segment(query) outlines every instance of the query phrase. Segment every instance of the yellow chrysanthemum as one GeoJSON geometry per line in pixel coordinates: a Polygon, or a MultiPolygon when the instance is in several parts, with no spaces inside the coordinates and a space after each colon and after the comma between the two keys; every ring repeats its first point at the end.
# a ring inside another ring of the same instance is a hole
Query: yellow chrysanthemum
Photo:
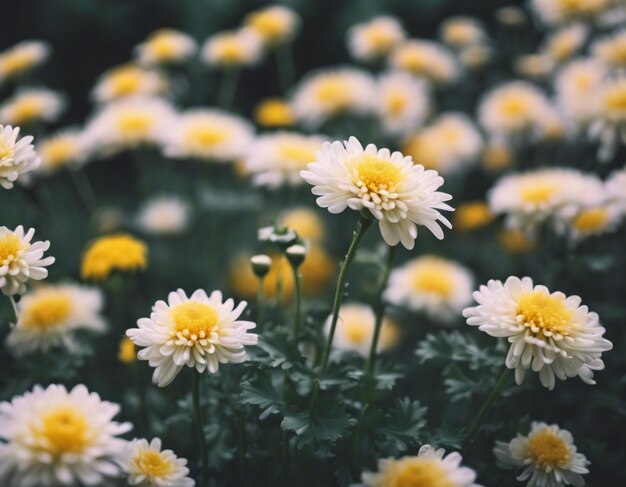
{"type": "Polygon", "coordinates": [[[137,270],[144,270],[147,266],[147,259],[148,249],[146,244],[142,241],[130,235],[120,235],[106,236],[98,239],[91,244],[85,253],[81,266],[81,275],[83,279],[103,280],[107,279],[114,271],[131,272],[137,270]]]}

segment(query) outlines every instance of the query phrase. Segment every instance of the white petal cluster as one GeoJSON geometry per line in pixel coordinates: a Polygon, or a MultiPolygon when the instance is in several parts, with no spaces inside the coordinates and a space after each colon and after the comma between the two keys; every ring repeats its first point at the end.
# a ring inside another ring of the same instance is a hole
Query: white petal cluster
{"type": "Polygon", "coordinates": [[[4,126],[0,124],[0,186],[6,189],[11,189],[20,176],[25,173],[35,170],[40,166],[41,160],[37,155],[32,144],[33,136],[26,136],[18,139],[20,128],[9,125],[4,126]]]}
{"type": "Polygon", "coordinates": [[[598,89],[597,98],[597,113],[589,128],[589,135],[591,139],[599,142],[598,158],[602,161],[608,161],[614,156],[617,150],[622,144],[626,144],[626,105],[623,100],[626,100],[626,74],[622,73],[614,77],[606,79],[598,89]]]}
{"type": "Polygon", "coordinates": [[[263,54],[263,42],[261,37],[251,28],[246,27],[241,29],[233,31],[226,31],[215,34],[207,39],[204,44],[201,51],[201,58],[208,66],[227,68],[234,68],[253,65],[257,63],[261,58],[263,54]]]}
{"type": "Polygon", "coordinates": [[[0,84],[5,80],[19,76],[29,71],[44,62],[48,57],[50,53],[50,47],[46,42],[38,40],[25,40],[5,50],[0,53],[0,84]]]}
{"type": "Polygon", "coordinates": [[[159,29],[149,35],[147,39],[135,47],[134,52],[136,59],[141,65],[150,66],[155,66],[165,64],[180,63],[192,57],[195,53],[197,49],[197,43],[192,37],[182,32],[172,29],[159,29]]]}
{"type": "Polygon", "coordinates": [[[450,50],[444,46],[436,42],[418,39],[412,39],[399,44],[391,53],[389,59],[389,64],[392,69],[406,71],[415,76],[422,77],[436,85],[445,85],[451,83],[457,79],[460,74],[460,68],[456,59],[450,50]]]}
{"type": "Polygon", "coordinates": [[[164,77],[156,71],[149,70],[135,64],[129,63],[111,69],[102,74],[92,91],[92,97],[97,102],[104,103],[131,97],[148,97],[157,96],[163,94],[167,86],[167,83],[164,77]]]}
{"type": "Polygon", "coordinates": [[[83,131],[77,128],[65,128],[54,133],[39,141],[36,148],[37,152],[41,158],[41,165],[38,169],[37,174],[51,174],[65,167],[77,168],[87,161],[88,155],[83,131]]]}
{"type": "Polygon", "coordinates": [[[131,429],[131,424],[112,421],[120,409],[118,405],[101,400],[98,394],[89,392],[84,385],[78,385],[69,391],[64,386],[52,384],[45,389],[38,385],[30,392],[0,404],[0,481],[2,485],[19,487],[36,486],[74,487],[78,485],[99,487],[114,479],[121,473],[119,465],[126,450],[126,441],[118,437],[131,429]]]}
{"type": "Polygon", "coordinates": [[[195,481],[189,477],[189,470],[186,459],[178,458],[172,450],[162,450],[162,441],[158,438],[154,438],[149,442],[144,439],[136,439],[129,443],[124,460],[124,469],[128,476],[128,484],[132,486],[145,487],[194,487],[195,481]]]}
{"type": "Polygon", "coordinates": [[[187,228],[189,221],[191,209],[188,203],[176,196],[161,195],[153,198],[145,202],[141,208],[137,217],[137,221],[140,227],[146,232],[157,235],[173,235],[182,233],[187,228]]]}
{"type": "Polygon", "coordinates": [[[564,380],[569,377],[579,376],[587,384],[596,384],[593,379],[594,371],[603,369],[602,353],[612,349],[612,343],[602,337],[606,331],[599,323],[598,315],[582,304],[579,296],[567,296],[560,292],[551,293],[545,286],[535,285],[530,277],[519,278],[511,276],[504,283],[498,280],[491,280],[474,292],[474,298],[478,304],[463,311],[469,325],[478,327],[492,337],[506,338],[510,345],[505,365],[510,369],[514,369],[516,382],[521,384],[528,369],[538,372],[542,384],[552,390],[555,385],[555,377],[564,380]]]}
{"type": "Polygon", "coordinates": [[[217,373],[220,363],[240,363],[246,360],[245,345],[253,345],[257,343],[257,335],[247,331],[256,327],[255,323],[238,319],[245,309],[246,302],[241,302],[236,308],[232,299],[222,300],[222,293],[214,290],[209,297],[204,290],[197,290],[189,297],[180,289],[169,294],[168,301],[156,301],[149,318],[142,318],[137,321],[138,327],[127,330],[127,334],[136,345],[143,348],[138,354],[138,359],[149,361],[150,366],[155,367],[153,382],[161,387],[167,386],[185,366],[195,368],[198,373],[217,373]]]}
{"type": "Polygon", "coordinates": [[[425,170],[423,166],[413,163],[411,158],[385,148],[379,150],[371,143],[365,149],[354,136],[347,141],[325,142],[316,161],[308,165],[308,170],[301,172],[302,177],[313,186],[312,193],[318,196],[317,204],[332,213],[341,213],[347,208],[358,211],[364,210],[377,220],[383,238],[388,245],[394,246],[400,243],[407,249],[413,249],[418,232],[417,225],[426,226],[437,238],[444,239],[440,223],[450,228],[450,223],[438,210],[454,210],[446,203],[452,196],[436,190],[443,184],[443,179],[434,170],[425,170]]]}
{"type": "Polygon", "coordinates": [[[400,23],[396,18],[388,16],[379,16],[373,18],[367,22],[355,25],[350,28],[347,33],[347,46],[351,56],[355,59],[367,61],[379,58],[387,54],[396,46],[405,39],[406,35],[400,23]]]}
{"type": "Polygon", "coordinates": [[[31,124],[37,122],[54,122],[61,114],[65,107],[65,102],[62,96],[55,91],[44,88],[22,88],[17,91],[15,95],[5,101],[0,107],[0,123],[4,124],[21,125],[31,124]]]}

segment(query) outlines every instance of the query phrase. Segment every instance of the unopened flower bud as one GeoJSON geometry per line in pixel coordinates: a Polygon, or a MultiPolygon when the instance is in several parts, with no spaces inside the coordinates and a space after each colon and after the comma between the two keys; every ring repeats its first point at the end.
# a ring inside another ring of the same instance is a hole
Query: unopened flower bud
{"type": "Polygon", "coordinates": [[[304,262],[307,252],[306,248],[302,245],[297,244],[291,246],[287,248],[286,253],[287,258],[292,266],[295,268],[297,268],[304,262]]]}
{"type": "Polygon", "coordinates": [[[271,267],[272,262],[270,257],[264,254],[254,255],[256,256],[251,257],[250,261],[254,274],[261,279],[265,277],[269,271],[271,267]]]}

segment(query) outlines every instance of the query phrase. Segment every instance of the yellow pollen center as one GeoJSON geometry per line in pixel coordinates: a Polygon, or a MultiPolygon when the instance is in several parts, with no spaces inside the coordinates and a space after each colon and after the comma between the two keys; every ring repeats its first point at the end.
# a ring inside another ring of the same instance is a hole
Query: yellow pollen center
{"type": "Polygon", "coordinates": [[[3,140],[0,140],[0,160],[4,158],[11,158],[14,156],[15,150],[14,152],[14,147],[8,144],[3,140]]]}
{"type": "Polygon", "coordinates": [[[548,202],[560,187],[554,182],[533,182],[524,186],[520,190],[520,194],[521,198],[524,203],[539,204],[548,202]]]}
{"type": "Polygon", "coordinates": [[[124,112],[119,115],[117,122],[118,129],[126,135],[133,137],[144,137],[148,135],[153,126],[154,119],[150,114],[139,112],[124,112]]]}
{"type": "Polygon", "coordinates": [[[576,74],[573,80],[574,86],[578,92],[586,93],[592,88],[593,82],[593,77],[588,73],[582,72],[576,74]]]}
{"type": "Polygon", "coordinates": [[[174,307],[171,311],[171,316],[173,321],[175,334],[180,334],[189,340],[194,342],[199,339],[203,339],[210,335],[215,329],[219,320],[218,312],[210,305],[194,301],[188,301],[174,307]]]}
{"type": "Polygon", "coordinates": [[[418,48],[414,48],[403,51],[400,57],[400,67],[408,70],[414,73],[421,73],[429,71],[430,61],[430,57],[425,52],[418,48]]]}
{"type": "Polygon", "coordinates": [[[33,433],[42,449],[57,457],[63,454],[78,454],[83,452],[90,444],[89,426],[85,414],[70,406],[63,406],[55,409],[46,414],[41,420],[41,423],[33,426],[33,433]]]}
{"type": "Polygon", "coordinates": [[[529,106],[524,99],[521,98],[516,95],[510,95],[501,100],[501,110],[504,115],[510,117],[525,117],[529,116],[529,106]]]}
{"type": "Polygon", "coordinates": [[[558,4],[564,12],[570,15],[581,15],[581,14],[598,12],[607,7],[607,0],[558,0],[558,4]]]}
{"type": "Polygon", "coordinates": [[[139,453],[132,461],[134,467],[135,467],[150,479],[164,477],[171,473],[173,469],[172,463],[163,458],[160,452],[151,450],[147,450],[139,453]]]}
{"type": "Polygon", "coordinates": [[[419,269],[415,272],[412,282],[414,290],[421,293],[433,294],[443,298],[447,298],[452,294],[453,288],[453,282],[447,269],[441,264],[434,262],[426,265],[422,264],[419,269]]]}
{"type": "Polygon", "coordinates": [[[303,167],[316,159],[316,150],[312,148],[307,144],[302,144],[291,142],[285,142],[280,145],[278,149],[279,154],[285,159],[293,162],[297,165],[303,167]]]}
{"type": "Polygon", "coordinates": [[[607,92],[604,98],[605,107],[609,110],[616,111],[626,111],[626,83],[623,83],[614,87],[607,92]]]}
{"type": "Polygon", "coordinates": [[[25,98],[16,103],[14,107],[14,111],[13,118],[16,123],[23,123],[28,122],[36,118],[40,115],[42,110],[42,106],[39,99],[33,98],[25,98]]]}
{"type": "Polygon", "coordinates": [[[1,62],[3,70],[8,74],[12,74],[27,70],[34,61],[34,57],[31,53],[27,52],[15,52],[6,56],[1,62]]]}
{"type": "Polygon", "coordinates": [[[315,93],[319,102],[331,109],[340,110],[345,108],[349,104],[351,88],[342,78],[328,78],[318,85],[315,93]]]}
{"type": "Polygon", "coordinates": [[[357,184],[362,187],[366,188],[369,192],[373,192],[377,193],[382,192],[395,192],[398,184],[402,181],[403,177],[401,169],[390,161],[382,160],[375,156],[367,155],[363,155],[358,161],[355,168],[357,184]]]}
{"type": "Polygon", "coordinates": [[[163,60],[169,60],[174,58],[176,54],[175,44],[173,39],[166,35],[162,35],[155,38],[151,41],[149,45],[152,50],[157,58],[163,60]]]}
{"type": "Polygon", "coordinates": [[[5,263],[10,262],[16,259],[22,247],[20,239],[16,235],[10,234],[0,238],[0,264],[4,265],[5,263]]]}
{"type": "Polygon", "coordinates": [[[384,485],[396,487],[453,487],[445,471],[437,460],[425,458],[415,457],[399,461],[386,476],[384,485]]]}
{"type": "Polygon", "coordinates": [[[236,38],[227,38],[223,39],[219,45],[219,54],[224,62],[234,64],[240,62],[244,56],[242,48],[240,44],[236,38]]]}
{"type": "Polygon", "coordinates": [[[110,82],[112,86],[114,94],[117,96],[126,96],[135,92],[139,89],[141,82],[141,73],[138,69],[130,68],[118,71],[111,75],[110,82]]]}
{"type": "Polygon", "coordinates": [[[24,310],[23,325],[41,330],[50,328],[60,324],[68,317],[71,311],[71,300],[65,293],[59,292],[51,291],[38,298],[33,297],[33,302],[24,310]]]}
{"type": "Polygon", "coordinates": [[[388,50],[394,43],[394,39],[393,37],[386,28],[379,26],[371,26],[365,30],[365,37],[367,41],[374,49],[376,51],[380,52],[388,50]]]}
{"type": "Polygon", "coordinates": [[[516,308],[517,321],[522,324],[535,334],[545,335],[546,333],[564,335],[569,335],[571,328],[575,325],[572,322],[573,316],[573,312],[566,307],[563,298],[551,295],[541,291],[532,291],[521,295],[517,299],[517,310],[516,308]]]}
{"type": "Polygon", "coordinates": [[[346,340],[354,344],[361,344],[371,336],[371,329],[364,325],[363,321],[350,320],[346,320],[341,323],[342,330],[344,337],[345,335],[346,340]]]}
{"type": "Polygon", "coordinates": [[[44,143],[40,148],[40,152],[46,165],[53,167],[57,167],[65,163],[77,154],[78,148],[76,144],[70,140],[61,138],[59,139],[55,139],[44,143]]]}
{"type": "Polygon", "coordinates": [[[574,228],[581,231],[592,231],[602,229],[607,224],[609,217],[607,210],[603,208],[597,208],[583,211],[574,219],[573,224],[574,228]]]}
{"type": "Polygon", "coordinates": [[[276,15],[271,12],[261,12],[251,16],[250,21],[250,26],[262,36],[270,40],[275,40],[279,38],[285,30],[285,26],[280,16],[276,15]]]}
{"type": "Polygon", "coordinates": [[[193,147],[212,148],[226,141],[229,137],[229,132],[217,126],[200,125],[198,126],[190,127],[187,131],[185,135],[186,142],[193,147]]]}
{"type": "Polygon", "coordinates": [[[397,116],[401,115],[404,111],[406,107],[408,102],[406,94],[400,90],[391,90],[387,95],[387,105],[388,111],[391,116],[397,116]]]}
{"type": "Polygon", "coordinates": [[[460,23],[456,23],[447,26],[444,35],[451,43],[460,45],[468,43],[472,41],[474,37],[474,29],[468,25],[460,23]]]}
{"type": "Polygon", "coordinates": [[[528,454],[534,465],[538,466],[543,469],[563,468],[569,463],[571,456],[568,446],[564,440],[559,437],[556,433],[550,430],[546,430],[533,434],[530,438],[528,449],[528,454]]]}

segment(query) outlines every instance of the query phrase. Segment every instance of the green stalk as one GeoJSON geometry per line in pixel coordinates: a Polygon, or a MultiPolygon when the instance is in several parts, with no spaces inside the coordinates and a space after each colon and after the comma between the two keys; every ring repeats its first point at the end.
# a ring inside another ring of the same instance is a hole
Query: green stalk
{"type": "Polygon", "coordinates": [[[218,103],[221,108],[229,110],[232,106],[237,88],[239,76],[239,70],[236,68],[228,68],[223,71],[221,84],[220,86],[218,98],[219,103],[218,103]]]}
{"type": "Polygon", "coordinates": [[[302,298],[301,294],[301,276],[296,266],[292,264],[292,268],[294,277],[295,302],[294,323],[292,334],[292,340],[296,347],[297,347],[299,332],[300,334],[301,318],[301,302],[302,298]]]}
{"type": "Polygon", "coordinates": [[[293,85],[295,72],[291,46],[288,42],[283,45],[276,47],[274,51],[282,94],[285,95],[288,89],[293,85]]]}
{"type": "Polygon", "coordinates": [[[11,305],[14,315],[15,318],[14,325],[17,325],[19,320],[19,315],[17,307],[15,300],[13,296],[8,296],[9,302],[10,300],[11,305]]]}
{"type": "Polygon", "coordinates": [[[202,417],[202,412],[200,406],[200,383],[201,375],[197,371],[193,371],[192,388],[192,393],[193,409],[195,426],[199,439],[201,450],[202,472],[200,487],[208,487],[208,469],[208,451],[202,417]]]}
{"type": "Polygon", "coordinates": [[[259,278],[259,282],[257,294],[257,326],[262,326],[263,315],[264,311],[265,299],[264,285],[265,281],[265,277],[259,278]]]}
{"type": "Polygon", "coordinates": [[[494,404],[501,394],[511,371],[509,368],[505,368],[494,388],[480,410],[478,414],[470,426],[465,436],[464,441],[465,444],[470,444],[478,428],[483,422],[487,416],[494,404]]]}
{"type": "Polygon", "coordinates": [[[97,208],[95,194],[89,181],[82,169],[70,171],[71,177],[79,197],[81,201],[89,213],[93,213],[97,208]]]}
{"type": "Polygon", "coordinates": [[[396,247],[394,246],[389,246],[387,260],[379,288],[376,295],[376,301],[373,306],[375,315],[375,326],[374,333],[370,349],[368,358],[365,365],[365,370],[368,376],[372,376],[374,371],[376,356],[376,352],[385,311],[385,304],[383,300],[383,294],[387,286],[389,278],[393,265],[396,247]]]}

